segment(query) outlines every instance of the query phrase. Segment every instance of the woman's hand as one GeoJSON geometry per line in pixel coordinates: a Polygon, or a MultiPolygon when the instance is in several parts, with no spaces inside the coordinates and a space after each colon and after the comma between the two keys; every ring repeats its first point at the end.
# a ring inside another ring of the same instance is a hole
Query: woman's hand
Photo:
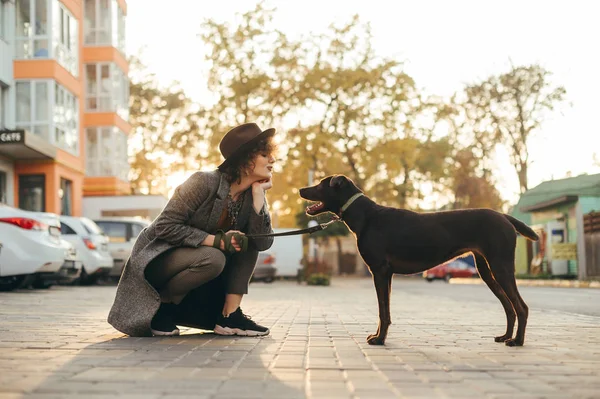
{"type": "MultiPolygon", "coordinates": [[[[231,237],[231,243],[236,252],[240,252],[242,248],[241,243],[237,241],[235,237],[231,237]]],[[[242,232],[237,230],[231,230],[226,232],[226,235],[231,235],[235,233],[237,233],[243,236],[246,235],[242,232]]],[[[222,243],[221,241],[221,250],[225,250],[223,241],[222,243]]]]}
{"type": "Polygon", "coordinates": [[[255,210],[258,215],[262,209],[264,205],[265,199],[265,191],[273,187],[272,178],[267,179],[255,182],[252,185],[253,205],[255,210]]]}

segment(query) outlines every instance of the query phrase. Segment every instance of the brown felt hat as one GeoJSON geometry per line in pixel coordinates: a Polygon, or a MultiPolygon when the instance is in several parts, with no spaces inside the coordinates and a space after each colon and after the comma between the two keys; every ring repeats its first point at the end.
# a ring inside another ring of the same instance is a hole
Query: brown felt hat
{"type": "Polygon", "coordinates": [[[230,164],[241,155],[242,155],[252,149],[254,145],[262,139],[275,135],[276,130],[272,128],[263,131],[256,123],[245,123],[234,128],[227,132],[220,142],[219,147],[221,153],[225,160],[217,168],[221,170],[230,164]]]}

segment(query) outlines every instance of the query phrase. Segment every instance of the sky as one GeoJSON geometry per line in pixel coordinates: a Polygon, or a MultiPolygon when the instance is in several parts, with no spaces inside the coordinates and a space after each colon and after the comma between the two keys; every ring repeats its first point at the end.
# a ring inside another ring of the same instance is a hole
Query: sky
{"type": "MultiPolygon", "coordinates": [[[[554,83],[566,87],[567,103],[551,117],[529,142],[531,163],[529,174],[530,189],[544,181],[582,174],[600,173],[600,166],[594,165],[594,151],[600,156],[600,128],[595,116],[600,106],[600,22],[600,2],[575,0],[567,1],[508,0],[500,1],[444,1],[328,0],[278,1],[270,0],[264,4],[277,8],[273,20],[274,26],[293,38],[322,32],[332,23],[345,23],[356,13],[363,22],[370,22],[373,34],[373,47],[378,54],[404,61],[406,71],[425,93],[450,96],[465,84],[479,81],[490,75],[507,71],[511,65],[538,63],[553,73],[554,83]]],[[[202,42],[198,35],[202,21],[209,19],[233,23],[239,14],[255,8],[256,0],[207,1],[203,0],[128,0],[127,47],[128,54],[136,54],[143,48],[143,60],[164,84],[177,80],[194,100],[205,103],[211,98],[206,86],[206,67],[202,42]]],[[[496,155],[498,188],[505,199],[513,203],[518,199],[519,188],[517,176],[505,151],[499,150],[496,155]]]]}

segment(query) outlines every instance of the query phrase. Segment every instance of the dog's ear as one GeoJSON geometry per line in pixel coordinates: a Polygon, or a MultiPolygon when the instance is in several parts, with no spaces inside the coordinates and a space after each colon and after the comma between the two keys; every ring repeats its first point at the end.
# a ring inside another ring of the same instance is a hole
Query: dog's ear
{"type": "Polygon", "coordinates": [[[330,187],[334,188],[335,189],[342,187],[346,182],[346,180],[345,176],[341,175],[336,175],[338,176],[334,176],[330,181],[330,187]]]}

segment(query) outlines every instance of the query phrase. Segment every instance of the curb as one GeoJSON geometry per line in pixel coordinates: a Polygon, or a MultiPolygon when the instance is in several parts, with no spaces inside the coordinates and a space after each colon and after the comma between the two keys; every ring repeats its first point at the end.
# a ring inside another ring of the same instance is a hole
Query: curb
{"type": "MultiPolygon", "coordinates": [[[[518,279],[516,281],[518,286],[533,286],[552,287],[575,288],[600,288],[600,281],[591,281],[569,280],[552,280],[518,279]]],[[[461,284],[466,285],[485,284],[480,278],[453,278],[448,282],[451,284],[461,284]]]]}

